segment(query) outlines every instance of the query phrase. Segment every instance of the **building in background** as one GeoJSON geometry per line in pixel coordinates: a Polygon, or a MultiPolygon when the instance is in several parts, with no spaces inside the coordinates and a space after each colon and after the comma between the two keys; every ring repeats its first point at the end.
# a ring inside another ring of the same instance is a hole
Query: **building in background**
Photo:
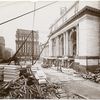
{"type": "Polygon", "coordinates": [[[42,51],[41,55],[40,55],[41,59],[46,58],[49,56],[49,44],[47,42],[46,47],[45,44],[41,44],[39,46],[40,47],[40,52],[42,51]],[[45,49],[44,46],[45,46],[45,49]],[[43,51],[42,50],[43,50],[43,51]]]}
{"type": "Polygon", "coordinates": [[[50,33],[49,38],[50,36],[49,45],[49,57],[57,57],[64,58],[66,61],[68,65],[67,66],[73,61],[74,61],[74,68],[76,63],[76,68],[77,66],[85,72],[87,70],[92,71],[96,69],[96,68],[100,66],[100,1],[75,1],[75,2],[69,9],[68,7],[66,11],[65,9],[65,13],[50,27],[50,33]]]}
{"type": "Polygon", "coordinates": [[[5,48],[5,55],[4,60],[6,60],[12,57],[13,56],[13,52],[12,49],[8,48],[5,48]]]}
{"type": "Polygon", "coordinates": [[[5,41],[4,37],[0,36],[0,61],[4,59],[5,55],[5,41]]]}
{"type": "Polygon", "coordinates": [[[33,37],[32,34],[32,30],[17,29],[16,34],[16,52],[22,44],[29,34],[30,34],[30,35],[25,43],[19,51],[17,55],[17,57],[23,59],[27,60],[31,60],[32,58],[32,51],[33,53],[34,59],[36,59],[38,57],[39,53],[39,36],[37,31],[33,31],[33,37]],[[32,50],[32,46],[33,44],[33,48],[32,50]]]}

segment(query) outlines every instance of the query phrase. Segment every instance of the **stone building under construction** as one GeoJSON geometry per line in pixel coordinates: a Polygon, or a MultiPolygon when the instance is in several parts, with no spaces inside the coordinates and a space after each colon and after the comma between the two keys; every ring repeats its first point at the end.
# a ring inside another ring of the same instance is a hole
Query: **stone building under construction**
{"type": "Polygon", "coordinates": [[[67,67],[69,63],[68,62],[74,61],[74,67],[78,65],[81,69],[85,71],[86,70],[95,70],[95,68],[100,67],[100,1],[75,1],[71,7],[65,11],[62,15],[50,28],[50,32],[49,37],[50,37],[49,44],[49,57],[52,57],[65,59],[65,63],[67,63],[67,67]]]}

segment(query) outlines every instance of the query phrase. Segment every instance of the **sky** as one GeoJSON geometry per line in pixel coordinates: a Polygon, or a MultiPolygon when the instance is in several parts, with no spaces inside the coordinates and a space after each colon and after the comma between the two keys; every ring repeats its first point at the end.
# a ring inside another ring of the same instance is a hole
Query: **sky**
{"type": "MultiPolygon", "coordinates": [[[[34,29],[33,26],[33,13],[30,14],[22,17],[18,19],[12,21],[8,23],[1,25],[0,26],[0,36],[4,36],[5,40],[5,45],[8,49],[9,48],[13,49],[13,51],[16,51],[16,46],[15,42],[16,38],[16,30],[18,29],[35,30],[39,32],[39,41],[43,43],[46,42],[47,39],[50,32],[49,27],[50,29],[50,27],[56,20],[57,19],[60,17],[60,9],[61,7],[65,7],[65,5],[68,9],[73,3],[73,1],[60,1],[47,7],[42,9],[35,12],[35,16],[34,29]]],[[[5,21],[20,15],[33,10],[34,8],[34,2],[32,1],[0,1],[0,23],[4,22],[5,21]]],[[[36,3],[36,8],[38,8],[54,1],[35,1],[36,3]]]]}

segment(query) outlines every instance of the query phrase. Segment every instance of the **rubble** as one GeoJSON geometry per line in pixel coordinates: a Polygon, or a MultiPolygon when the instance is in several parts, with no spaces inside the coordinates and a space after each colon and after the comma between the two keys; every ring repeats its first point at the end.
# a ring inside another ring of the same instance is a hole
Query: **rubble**
{"type": "Polygon", "coordinates": [[[99,73],[95,73],[95,74],[90,72],[86,74],[81,74],[81,75],[83,78],[91,80],[97,83],[100,83],[100,71],[99,73]]]}
{"type": "Polygon", "coordinates": [[[0,97],[4,98],[5,97],[9,97],[9,99],[39,99],[48,98],[52,97],[52,93],[53,95],[54,93],[57,98],[59,93],[58,94],[57,90],[59,87],[55,84],[43,84],[39,85],[37,81],[32,77],[31,77],[27,79],[23,76],[20,77],[20,78],[15,81],[6,82],[5,85],[4,83],[0,89],[0,97]]]}

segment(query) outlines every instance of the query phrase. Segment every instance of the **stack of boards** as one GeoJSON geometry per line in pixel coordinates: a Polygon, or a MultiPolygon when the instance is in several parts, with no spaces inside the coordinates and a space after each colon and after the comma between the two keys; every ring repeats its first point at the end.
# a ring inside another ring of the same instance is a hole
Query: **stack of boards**
{"type": "Polygon", "coordinates": [[[4,67],[2,66],[0,66],[0,82],[2,82],[4,78],[4,67]]]}
{"type": "Polygon", "coordinates": [[[0,65],[0,68],[4,67],[3,68],[3,78],[5,82],[8,82],[12,80],[16,80],[19,76],[19,66],[13,65],[0,65]]]}

